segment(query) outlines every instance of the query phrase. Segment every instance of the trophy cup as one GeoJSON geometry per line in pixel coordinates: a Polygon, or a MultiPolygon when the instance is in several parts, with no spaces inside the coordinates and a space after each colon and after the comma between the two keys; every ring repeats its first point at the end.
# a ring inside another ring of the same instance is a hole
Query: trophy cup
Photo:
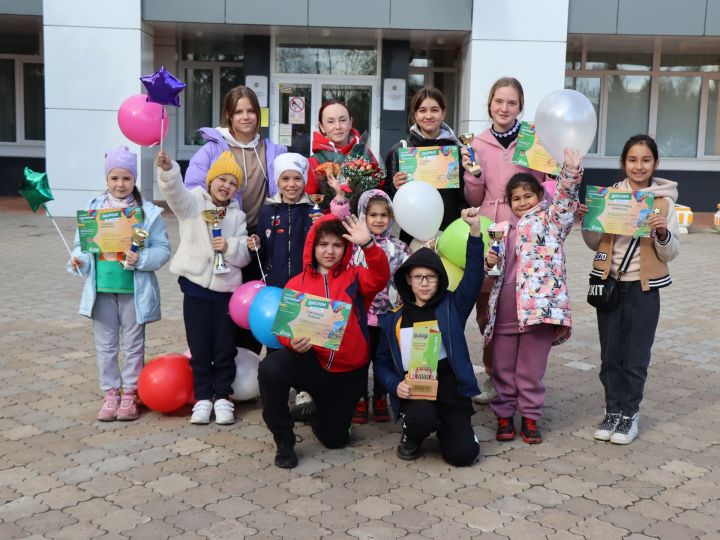
{"type": "Polygon", "coordinates": [[[308,197],[314,205],[311,211],[311,214],[321,213],[322,211],[319,205],[322,203],[326,196],[322,194],[309,194],[308,197]]]}
{"type": "MultiPolygon", "coordinates": [[[[135,253],[144,248],[145,240],[149,237],[149,233],[147,230],[137,227],[132,230],[130,251],[135,253]]],[[[125,270],[135,270],[135,266],[128,263],[126,259],[120,262],[125,270]]]]}
{"type": "MultiPolygon", "coordinates": [[[[488,230],[488,236],[492,239],[492,243],[490,247],[495,253],[499,255],[500,249],[500,244],[504,236],[505,232],[502,228],[494,228],[491,226],[488,230]]],[[[493,277],[497,277],[502,275],[502,271],[497,264],[488,270],[487,275],[493,277]]]]}
{"type": "Polygon", "coordinates": [[[482,172],[482,168],[477,164],[475,160],[476,158],[474,150],[471,145],[471,141],[475,138],[473,133],[465,133],[459,136],[460,141],[468,150],[471,162],[469,170],[474,176],[479,177],[482,172]]]}
{"type": "MultiPolygon", "coordinates": [[[[205,210],[202,211],[202,217],[207,223],[212,224],[212,237],[215,238],[221,237],[220,221],[225,217],[226,211],[225,207],[216,207],[215,209],[205,210]]],[[[229,273],[230,271],[224,259],[222,252],[216,250],[215,254],[213,274],[220,274],[229,273]]]]}

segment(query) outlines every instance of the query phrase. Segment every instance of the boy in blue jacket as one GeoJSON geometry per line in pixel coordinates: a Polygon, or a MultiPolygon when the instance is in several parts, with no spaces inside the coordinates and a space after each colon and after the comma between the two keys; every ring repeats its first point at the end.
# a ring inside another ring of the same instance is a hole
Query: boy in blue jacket
{"type": "Polygon", "coordinates": [[[258,234],[250,235],[247,248],[258,251],[266,275],[266,285],[283,288],[290,278],[303,271],[303,250],[308,232],[314,221],[323,215],[321,213],[313,214],[312,204],[305,192],[308,168],[308,160],[300,154],[292,153],[285,153],[277,156],[273,163],[274,181],[277,186],[277,192],[272,198],[268,198],[259,213],[257,229],[258,234]]]}
{"type": "Polygon", "coordinates": [[[413,254],[395,273],[394,282],[404,305],[380,318],[382,334],[375,360],[378,377],[390,393],[392,407],[396,417],[403,419],[403,433],[396,453],[400,459],[413,460],[419,456],[422,441],[436,431],[443,458],[448,463],[455,466],[469,466],[479,454],[479,445],[471,424],[473,410],[471,398],[479,392],[464,333],[465,325],[483,283],[483,250],[478,210],[472,208],[461,211],[463,220],[471,226],[467,246],[467,262],[464,274],[456,290],[449,293],[447,274],[438,255],[428,248],[422,248],[413,254]],[[409,362],[413,325],[422,322],[435,322],[441,334],[441,343],[437,372],[438,388],[436,401],[421,399],[410,399],[412,388],[404,381],[409,362]]]}

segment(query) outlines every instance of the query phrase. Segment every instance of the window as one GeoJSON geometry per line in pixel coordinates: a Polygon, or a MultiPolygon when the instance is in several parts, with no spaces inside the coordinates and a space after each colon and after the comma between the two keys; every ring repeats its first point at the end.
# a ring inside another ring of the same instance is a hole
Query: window
{"type": "Polygon", "coordinates": [[[14,58],[0,58],[0,116],[3,120],[0,124],[0,143],[25,143],[33,141],[45,141],[44,77],[44,65],[36,61],[27,61],[20,57],[14,58]]]}
{"type": "Polygon", "coordinates": [[[181,95],[182,110],[182,146],[196,146],[204,144],[204,140],[197,130],[202,127],[214,127],[220,124],[220,117],[222,113],[222,102],[225,95],[232,88],[244,83],[243,57],[243,42],[239,39],[222,41],[206,41],[195,38],[186,38],[181,41],[181,55],[183,59],[181,67],[187,87],[181,95]]]}
{"type": "Polygon", "coordinates": [[[17,139],[16,129],[15,98],[15,64],[14,60],[6,59],[0,59],[0,116],[3,120],[0,124],[0,141],[5,142],[15,142],[17,139]]]}
{"type": "Polygon", "coordinates": [[[661,157],[681,159],[706,159],[720,155],[720,77],[720,54],[707,54],[713,50],[720,50],[720,40],[716,38],[656,37],[629,36],[625,37],[586,36],[582,40],[569,36],[566,60],[566,87],[578,90],[589,98],[598,114],[598,135],[589,153],[602,157],[614,157],[619,155],[626,140],[636,133],[649,133],[657,142],[661,157]]]}
{"type": "Polygon", "coordinates": [[[448,109],[446,115],[445,122],[454,128],[457,122],[456,116],[457,74],[457,52],[453,49],[413,49],[412,52],[409,70],[407,92],[407,109],[410,110],[410,103],[415,93],[424,87],[431,86],[441,91],[445,97],[448,109]]]}
{"type": "Polygon", "coordinates": [[[360,46],[344,47],[333,45],[316,45],[282,44],[276,48],[276,69],[277,73],[296,74],[360,75],[366,76],[377,74],[377,51],[375,46],[360,46]]]}

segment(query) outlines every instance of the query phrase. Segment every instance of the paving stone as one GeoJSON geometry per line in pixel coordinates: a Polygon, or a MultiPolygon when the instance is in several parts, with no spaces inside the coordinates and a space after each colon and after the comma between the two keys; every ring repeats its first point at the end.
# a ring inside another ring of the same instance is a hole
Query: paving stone
{"type": "Polygon", "coordinates": [[[645,529],[652,525],[656,520],[646,517],[638,512],[617,508],[597,518],[600,520],[635,533],[640,533],[645,529]]]}
{"type": "Polygon", "coordinates": [[[129,509],[120,509],[109,513],[101,518],[94,520],[95,524],[111,533],[119,533],[133,529],[140,524],[150,522],[150,517],[144,516],[139,512],[129,509]]]}
{"type": "Polygon", "coordinates": [[[720,528],[720,521],[717,516],[710,516],[704,513],[692,510],[688,510],[683,512],[671,520],[674,523],[687,526],[691,528],[698,529],[710,533],[717,532],[720,528]]]}
{"type": "Polygon", "coordinates": [[[69,516],[57,510],[51,510],[36,515],[18,520],[16,523],[25,530],[38,535],[42,536],[52,532],[77,523],[77,519],[69,516]]]}
{"type": "Polygon", "coordinates": [[[469,510],[454,518],[454,521],[465,524],[472,529],[480,529],[483,533],[492,531],[508,523],[512,522],[512,517],[490,509],[480,507],[469,510]]]}
{"type": "Polygon", "coordinates": [[[605,486],[601,486],[593,489],[585,496],[589,499],[595,500],[601,504],[617,507],[625,507],[630,505],[639,499],[637,496],[628,493],[620,489],[605,486]]]}
{"type": "Polygon", "coordinates": [[[301,496],[291,500],[287,503],[276,506],[276,509],[301,520],[310,518],[319,515],[324,511],[332,510],[332,507],[308,496],[301,496]]]}
{"type": "Polygon", "coordinates": [[[81,523],[94,522],[111,513],[116,511],[120,508],[103,499],[93,499],[81,502],[76,505],[69,507],[63,509],[63,512],[74,517],[81,523]]]}
{"type": "Polygon", "coordinates": [[[208,505],[206,509],[229,521],[246,515],[254,511],[260,510],[262,508],[240,497],[232,497],[227,499],[222,500],[217,503],[208,505]]]}
{"type": "Polygon", "coordinates": [[[168,515],[164,520],[182,530],[197,532],[201,529],[209,527],[214,523],[223,519],[210,511],[200,508],[191,508],[172,515],[168,515]]]}
{"type": "Polygon", "coordinates": [[[510,496],[505,496],[487,505],[488,509],[497,511],[505,515],[509,515],[515,517],[522,517],[532,513],[540,509],[541,505],[534,504],[516,497],[510,496]]]}
{"type": "Polygon", "coordinates": [[[41,502],[36,498],[29,496],[25,496],[14,500],[0,507],[0,519],[4,522],[12,522],[21,519],[33,516],[46,511],[49,507],[41,502]]]}
{"type": "Polygon", "coordinates": [[[36,499],[44,503],[51,509],[61,509],[74,506],[82,501],[86,501],[92,498],[91,494],[72,485],[62,485],[47,492],[36,495],[36,499]]]}
{"type": "Polygon", "coordinates": [[[288,524],[283,527],[273,530],[272,533],[284,539],[290,539],[305,540],[309,538],[319,538],[331,533],[331,531],[320,526],[308,520],[298,520],[298,521],[288,524]]]}
{"type": "Polygon", "coordinates": [[[627,535],[628,531],[625,529],[619,528],[595,518],[589,518],[570,529],[570,532],[582,535],[588,538],[601,538],[604,540],[620,539],[627,535]]]}
{"type": "Polygon", "coordinates": [[[163,521],[154,520],[142,523],[130,530],[121,532],[121,535],[132,539],[133,540],[157,540],[163,538],[178,537],[183,531],[163,521]]]}
{"type": "Polygon", "coordinates": [[[406,535],[407,531],[393,526],[383,521],[372,520],[361,524],[358,526],[347,531],[348,534],[352,536],[363,540],[400,538],[406,535]]]}
{"type": "Polygon", "coordinates": [[[215,540],[234,540],[240,538],[245,538],[249,537],[256,538],[257,530],[246,526],[235,520],[227,520],[214,523],[209,527],[201,529],[197,532],[202,536],[215,540]]]}

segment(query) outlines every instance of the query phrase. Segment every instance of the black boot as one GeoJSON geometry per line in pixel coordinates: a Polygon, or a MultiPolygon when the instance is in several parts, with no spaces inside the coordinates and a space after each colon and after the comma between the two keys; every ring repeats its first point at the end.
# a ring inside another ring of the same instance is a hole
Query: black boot
{"type": "Polygon", "coordinates": [[[290,438],[275,438],[277,449],[274,461],[275,465],[280,468],[289,469],[296,467],[298,464],[298,457],[294,450],[295,442],[295,438],[293,434],[290,438]]]}
{"type": "Polygon", "coordinates": [[[403,425],[403,429],[400,443],[397,449],[397,457],[403,460],[414,460],[418,458],[420,454],[420,446],[422,441],[416,441],[407,435],[405,423],[403,425]]]}

